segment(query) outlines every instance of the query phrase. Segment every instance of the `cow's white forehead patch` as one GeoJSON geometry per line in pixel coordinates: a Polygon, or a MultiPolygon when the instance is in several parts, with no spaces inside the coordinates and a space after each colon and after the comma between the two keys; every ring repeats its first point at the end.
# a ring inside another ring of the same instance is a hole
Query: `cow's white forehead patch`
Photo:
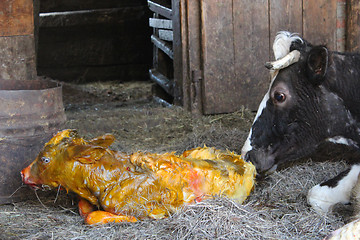
{"type": "MultiPolygon", "coordinates": [[[[272,75],[272,79],[268,90],[264,97],[263,98],[258,108],[257,113],[254,119],[253,124],[255,123],[266,107],[267,102],[270,98],[270,90],[276,77],[278,73],[278,71],[274,71],[272,75]]],[[[251,128],[248,136],[242,148],[241,153],[244,158],[245,156],[245,155],[248,151],[252,150],[251,138],[252,132],[252,128],[251,128]]]]}

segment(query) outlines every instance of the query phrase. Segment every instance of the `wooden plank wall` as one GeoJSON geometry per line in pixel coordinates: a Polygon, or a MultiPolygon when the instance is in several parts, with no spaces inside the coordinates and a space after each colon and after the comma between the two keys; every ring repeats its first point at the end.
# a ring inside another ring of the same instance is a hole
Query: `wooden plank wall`
{"type": "Polygon", "coordinates": [[[272,44],[278,31],[285,30],[301,34],[303,33],[303,23],[302,19],[303,15],[302,1],[296,0],[271,0],[269,10],[270,15],[269,17],[270,23],[269,21],[270,32],[269,45],[271,49],[270,59],[273,59],[272,44]]]}
{"type": "Polygon", "coordinates": [[[229,110],[225,109],[230,105],[233,105],[232,102],[236,98],[237,92],[229,92],[234,90],[231,84],[235,84],[235,60],[233,25],[233,18],[231,13],[232,11],[232,2],[230,1],[216,0],[218,1],[202,1],[202,34],[203,72],[204,76],[203,87],[204,99],[203,110],[204,114],[208,113],[229,110]]]}
{"type": "Polygon", "coordinates": [[[250,98],[261,99],[263,92],[254,89],[265,89],[268,83],[267,78],[267,72],[261,61],[268,59],[269,49],[268,7],[267,0],[253,0],[252,4],[248,4],[244,1],[202,1],[202,20],[203,32],[202,36],[203,58],[203,72],[204,76],[203,87],[204,96],[203,111],[205,114],[225,112],[233,112],[237,106],[248,105],[248,98],[243,96],[249,96],[249,89],[252,90],[250,98]],[[254,79],[260,79],[255,82],[254,79]]]}
{"type": "Polygon", "coordinates": [[[360,1],[356,0],[348,0],[347,3],[346,10],[347,20],[346,25],[347,29],[346,50],[349,51],[355,51],[359,52],[360,48],[360,1]]]}
{"type": "Polygon", "coordinates": [[[333,50],[337,50],[336,24],[337,16],[337,0],[319,0],[315,1],[311,0],[303,0],[303,31],[302,36],[309,41],[315,44],[321,44],[326,45],[333,50]]]}
{"type": "Polygon", "coordinates": [[[35,43],[34,20],[34,10],[36,13],[36,7],[34,8],[37,2],[32,0],[1,0],[0,5],[0,79],[30,80],[35,78],[37,74],[36,71],[35,43]]]}
{"type": "Polygon", "coordinates": [[[269,74],[264,65],[266,61],[273,60],[272,43],[278,31],[285,30],[298,33],[311,42],[318,44],[326,44],[331,50],[342,50],[344,45],[341,41],[343,36],[338,34],[339,17],[338,4],[342,4],[345,0],[321,0],[317,1],[307,0],[254,0],[250,2],[245,0],[202,0],[198,3],[189,0],[180,2],[180,9],[185,12],[181,14],[183,46],[186,49],[182,51],[183,67],[187,69],[183,71],[184,106],[191,110],[194,101],[199,103],[199,99],[193,98],[194,72],[201,71],[202,91],[201,108],[203,113],[208,114],[238,111],[243,105],[255,111],[267,89],[269,82],[269,74]],[[196,35],[197,30],[201,32],[200,36],[196,35]],[[200,27],[198,22],[199,18],[201,20],[200,27]]]}
{"type": "MultiPolygon", "coordinates": [[[[257,103],[253,103],[248,99],[261,99],[264,94],[263,89],[267,89],[268,81],[268,73],[264,65],[264,59],[268,59],[269,51],[269,28],[268,24],[269,10],[269,5],[267,4],[267,0],[254,0],[251,5],[245,2],[247,1],[234,1],[234,8],[233,12],[234,20],[234,34],[235,66],[235,76],[236,88],[232,88],[231,92],[236,92],[238,96],[233,100],[234,102],[233,106],[239,105],[238,104],[254,108],[257,108],[257,103]]],[[[228,108],[228,112],[232,109],[228,108]]]]}

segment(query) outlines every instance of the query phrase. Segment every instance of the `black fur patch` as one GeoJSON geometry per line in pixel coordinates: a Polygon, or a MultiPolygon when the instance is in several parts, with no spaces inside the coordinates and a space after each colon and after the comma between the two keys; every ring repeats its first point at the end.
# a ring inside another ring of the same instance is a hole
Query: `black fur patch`
{"type": "Polygon", "coordinates": [[[338,184],[338,182],[348,175],[349,171],[350,173],[350,168],[346,170],[340,173],[340,174],[333,178],[327,181],[320,184],[320,186],[327,186],[331,188],[335,188],[338,184]]]}

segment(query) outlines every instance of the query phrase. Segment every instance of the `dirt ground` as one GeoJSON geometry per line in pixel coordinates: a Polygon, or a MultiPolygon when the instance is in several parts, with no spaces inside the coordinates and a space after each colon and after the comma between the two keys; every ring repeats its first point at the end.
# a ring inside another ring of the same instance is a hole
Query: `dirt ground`
{"type": "MultiPolygon", "coordinates": [[[[111,224],[99,227],[91,227],[84,224],[77,211],[76,200],[71,194],[51,192],[38,192],[38,199],[0,206],[0,239],[171,239],[321,239],[333,230],[343,225],[347,220],[347,207],[342,207],[342,214],[335,213],[324,216],[317,215],[306,203],[306,195],[309,188],[335,175],[347,167],[347,163],[337,156],[333,157],[329,157],[340,161],[314,161],[308,159],[284,168],[257,182],[255,189],[243,206],[224,198],[215,198],[184,208],[169,218],[161,220],[147,220],[137,223],[111,224]]],[[[240,106],[236,113],[196,117],[179,107],[166,107],[153,101],[151,94],[152,83],[146,82],[135,82],[129,83],[109,82],[107,83],[94,83],[83,85],[65,84],[63,90],[64,102],[67,118],[65,128],[77,129],[82,136],[90,138],[107,133],[115,134],[117,141],[113,144],[112,149],[128,152],[140,151],[161,152],[175,151],[180,152],[195,147],[206,145],[234,151],[239,153],[248,133],[254,114],[240,106]]]]}

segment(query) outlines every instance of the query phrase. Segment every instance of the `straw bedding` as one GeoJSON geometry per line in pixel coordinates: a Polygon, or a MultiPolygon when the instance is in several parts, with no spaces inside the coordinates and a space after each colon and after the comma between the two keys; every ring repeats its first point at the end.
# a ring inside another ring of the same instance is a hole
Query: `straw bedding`
{"type": "MultiPolygon", "coordinates": [[[[351,206],[339,206],[336,212],[321,217],[306,204],[306,195],[309,188],[337,174],[348,167],[342,156],[327,151],[319,156],[286,166],[273,174],[258,181],[254,190],[244,204],[240,205],[228,199],[216,197],[181,209],[171,217],[161,220],[147,220],[135,223],[113,224],[96,227],[91,227],[84,224],[82,218],[78,215],[75,196],[61,192],[37,192],[38,198],[35,194],[27,201],[0,206],[0,239],[321,239],[329,233],[344,224],[351,213],[351,206]],[[330,159],[325,161],[313,161],[316,159],[330,159]]],[[[78,129],[83,136],[89,138],[106,133],[112,133],[118,138],[112,149],[129,152],[140,150],[152,152],[180,151],[204,145],[240,152],[255,113],[240,107],[238,112],[220,115],[196,117],[178,107],[164,107],[151,100],[151,84],[145,82],[126,84],[113,82],[91,84],[82,86],[67,84],[64,89],[64,101],[68,120],[65,127],[78,129]]]]}

